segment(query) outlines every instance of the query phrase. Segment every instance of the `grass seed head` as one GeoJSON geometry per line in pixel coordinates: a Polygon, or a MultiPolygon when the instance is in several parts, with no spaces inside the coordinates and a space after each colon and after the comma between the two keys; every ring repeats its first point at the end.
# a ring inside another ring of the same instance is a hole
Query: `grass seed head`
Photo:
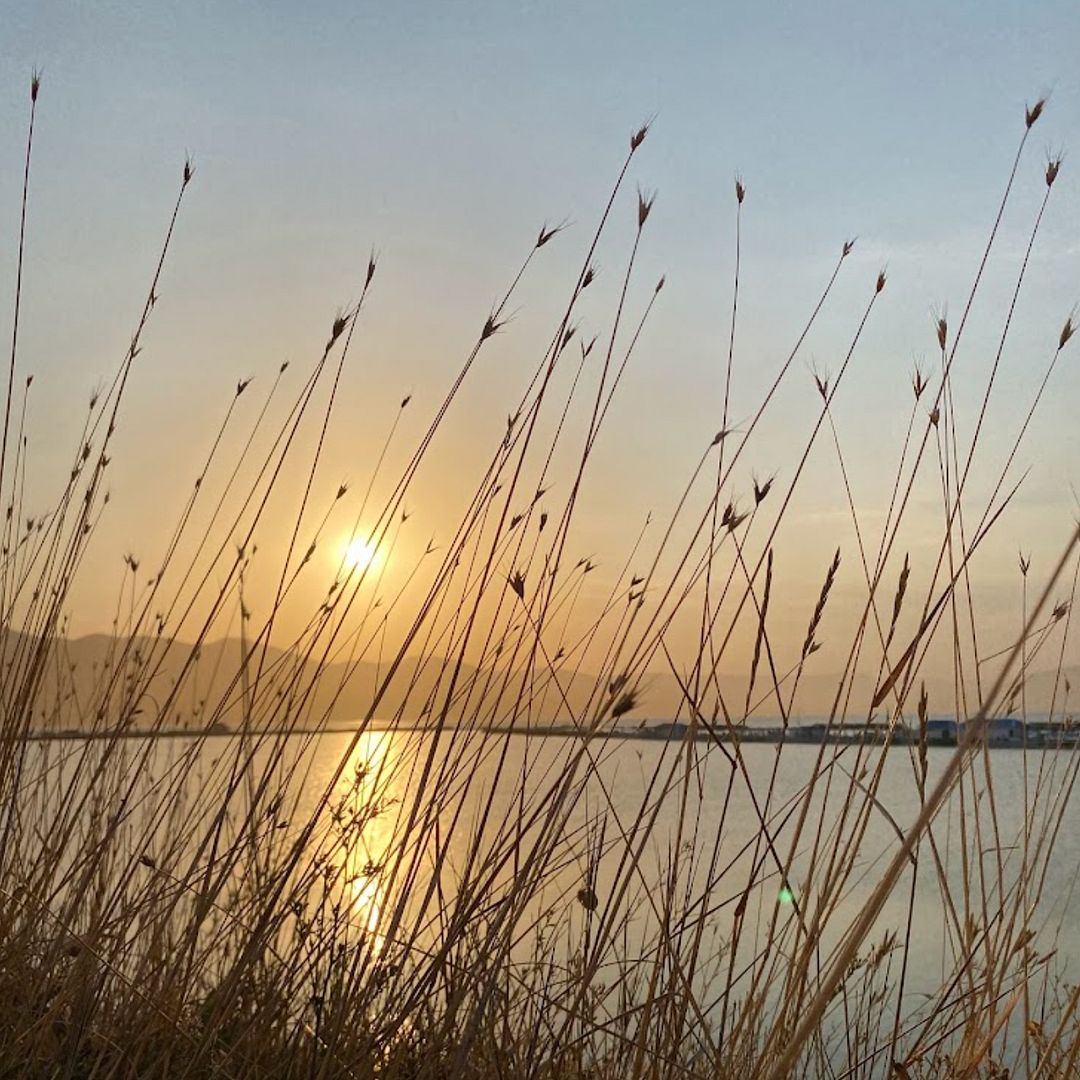
{"type": "Polygon", "coordinates": [[[541,248],[566,227],[565,221],[549,228],[546,223],[541,229],[535,244],[536,249],[541,248]]]}
{"type": "Polygon", "coordinates": [[[342,334],[348,323],[349,317],[347,313],[340,311],[333,321],[331,334],[326,347],[327,352],[342,334]]]}
{"type": "Polygon", "coordinates": [[[648,122],[637,129],[632,135],[630,139],[630,150],[633,154],[644,141],[648,133],[650,126],[648,122]]]}
{"type": "Polygon", "coordinates": [[[596,911],[598,904],[598,899],[594,890],[588,886],[584,886],[578,890],[576,897],[578,901],[585,910],[591,912],[596,911]]]}
{"type": "Polygon", "coordinates": [[[638,213],[637,217],[639,230],[643,227],[650,213],[656,197],[656,190],[648,191],[638,188],[638,213]]]}
{"type": "Polygon", "coordinates": [[[1025,107],[1025,121],[1026,127],[1030,130],[1040,117],[1045,107],[1046,101],[1045,96],[1037,100],[1034,105],[1025,107]]]}
{"type": "Polygon", "coordinates": [[[1075,332],[1075,327],[1071,315],[1066,321],[1061,332],[1059,339],[1058,350],[1063,349],[1075,332]]]}
{"type": "Polygon", "coordinates": [[[36,103],[39,94],[41,81],[41,70],[35,68],[32,73],[31,82],[31,99],[32,103],[36,103]]]}
{"type": "Polygon", "coordinates": [[[916,402],[920,399],[928,384],[928,379],[917,364],[912,375],[912,386],[916,402]]]}
{"type": "Polygon", "coordinates": [[[736,173],[735,182],[735,192],[737,201],[740,206],[743,202],[745,197],[745,188],[740,175],[736,173]]]}
{"type": "Polygon", "coordinates": [[[508,580],[510,586],[512,590],[520,599],[524,599],[525,577],[523,572],[519,570],[515,570],[508,580]]]}
{"type": "Polygon", "coordinates": [[[1061,153],[1048,155],[1045,173],[1045,180],[1048,188],[1052,187],[1058,175],[1063,159],[1063,155],[1061,153]]]}

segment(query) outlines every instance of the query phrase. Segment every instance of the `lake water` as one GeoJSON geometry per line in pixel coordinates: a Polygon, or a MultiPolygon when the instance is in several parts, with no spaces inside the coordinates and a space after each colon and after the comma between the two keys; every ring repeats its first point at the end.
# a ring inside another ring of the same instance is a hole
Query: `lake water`
{"type": "MultiPolygon", "coordinates": [[[[748,981],[774,922],[778,949],[797,939],[796,924],[829,906],[819,954],[824,961],[856,916],[920,808],[917,751],[912,748],[747,744],[740,747],[648,739],[581,739],[468,732],[376,731],[267,738],[262,745],[234,737],[125,740],[123,769],[139,781],[125,820],[130,850],[168,863],[198,840],[198,826],[228,797],[240,808],[259,801],[258,783],[268,779],[285,795],[273,809],[273,837],[280,846],[294,843],[325,792],[332,791],[327,818],[350,822],[347,844],[335,846],[332,827],[311,838],[312,848],[346,861],[352,923],[375,940],[421,922],[404,914],[435,903],[429,881],[437,876],[439,905],[450,904],[463,877],[474,882],[482,865],[491,899],[509,896],[529,871],[531,849],[544,849],[548,872],[531,886],[519,914],[510,956],[525,960],[536,947],[536,936],[555,923],[568,944],[596,931],[605,912],[612,918],[611,949],[648,959],[662,934],[691,935],[703,920],[716,963],[701,963],[695,988],[706,1010],[715,1008],[729,967],[748,981]],[[171,836],[163,808],[181,800],[191,836],[171,836]],[[740,964],[728,963],[737,920],[740,964]],[[392,872],[398,859],[414,860],[411,875],[392,872]],[[238,784],[241,755],[251,755],[246,778],[238,784]],[[837,888],[824,898],[820,890],[831,874],[837,888]],[[663,896],[678,897],[677,911],[664,910],[663,896]]],[[[912,1010],[941,987],[969,946],[972,970],[984,961],[981,943],[1027,907],[1037,955],[1053,952],[1052,970],[1074,977],[1080,964],[1079,838],[1069,801],[1078,751],[997,749],[977,755],[919,849],[917,868],[906,869],[863,949],[865,954],[889,932],[910,940],[904,1002],[912,1010]]],[[[28,775],[43,768],[58,794],[98,751],[88,742],[65,740],[37,745],[28,775]]],[[[930,747],[926,758],[928,790],[954,750],[930,747]]],[[[889,964],[894,984],[900,967],[898,952],[889,964]]]]}

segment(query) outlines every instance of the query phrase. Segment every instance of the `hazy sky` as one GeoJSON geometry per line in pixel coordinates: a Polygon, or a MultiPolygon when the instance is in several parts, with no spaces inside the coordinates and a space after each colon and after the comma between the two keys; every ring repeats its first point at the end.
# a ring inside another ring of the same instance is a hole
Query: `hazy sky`
{"type": "MultiPolygon", "coordinates": [[[[165,533],[159,509],[191,482],[190,445],[204,445],[240,376],[265,386],[281,361],[311,362],[337,306],[355,298],[370,247],[381,253],[375,292],[328,444],[325,484],[365,481],[398,399],[414,394],[401,445],[423,428],[485,317],[545,219],[571,221],[516,298],[515,317],[462,394],[415,508],[418,545],[439,531],[468,488],[449,482],[486,458],[543,347],[635,126],[656,115],[600,261],[602,286],[588,315],[602,331],[633,232],[634,182],[659,190],[629,302],[635,314],[662,272],[668,281],[599,447],[574,546],[600,560],[597,581],[622,561],[645,513],[667,514],[718,421],[730,307],[736,170],[745,178],[742,294],[733,391],[733,420],[744,421],[798,334],[846,237],[859,237],[855,251],[739,481],[746,492],[751,466],[786,482],[818,406],[809,369],[836,372],[881,265],[889,282],[835,405],[856,499],[875,544],[910,406],[911,365],[937,363],[931,316],[941,305],[958,318],[1022,131],[1024,104],[1050,91],[1050,107],[1034,132],[957,368],[960,433],[967,436],[1043,186],[1045,151],[1080,144],[1080,4],[1062,2],[860,3],[212,3],[0,2],[0,295],[10,296],[30,70],[45,69],[35,153],[20,369],[37,375],[31,412],[32,480],[45,485],[68,458],[88,392],[112,371],[132,330],[187,151],[198,167],[116,452],[113,512],[97,543],[103,597],[121,575],[120,554],[165,533]]],[[[1080,291],[1080,180],[1067,155],[1037,244],[990,414],[985,470],[973,479],[973,507],[986,493],[1080,291]]],[[[980,565],[988,619],[1014,619],[1017,547],[1045,569],[1062,544],[1075,508],[1068,484],[1080,482],[1078,357],[1066,354],[1016,468],[1036,467],[980,565]]],[[[840,542],[853,554],[843,588],[858,596],[851,526],[830,437],[821,439],[779,555],[798,637],[831,550],[840,542]]],[[[941,516],[930,469],[909,522],[912,549],[933,538],[941,516]]]]}

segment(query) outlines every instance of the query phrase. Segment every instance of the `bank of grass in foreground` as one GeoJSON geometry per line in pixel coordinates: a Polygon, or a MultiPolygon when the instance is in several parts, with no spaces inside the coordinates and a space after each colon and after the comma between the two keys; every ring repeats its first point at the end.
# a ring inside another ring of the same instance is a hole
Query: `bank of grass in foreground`
{"type": "MultiPolygon", "coordinates": [[[[1071,1076],[1080,1053],[1079,990],[1060,974],[1042,893],[1076,780],[1076,754],[1044,748],[1027,754],[1020,828],[1002,834],[993,759],[980,745],[980,723],[1020,700],[1031,664],[1063,665],[1077,575],[1076,535],[1046,579],[1023,586],[1022,636],[991,663],[975,666],[980,643],[968,605],[973,556],[1014,496],[1013,460],[1074,327],[1048,331],[1048,356],[1015,416],[1015,441],[988,505],[976,505],[965,484],[986,437],[980,419],[996,387],[997,357],[981,385],[961,385],[952,368],[1002,215],[999,211],[960,321],[937,323],[940,372],[915,372],[896,473],[881,480],[884,531],[822,567],[821,588],[796,655],[781,655],[770,638],[774,544],[817,445],[846,462],[832,403],[887,286],[884,273],[868,281],[843,363],[807,391],[815,419],[802,456],[734,502],[725,493],[752,462],[774,402],[853,248],[844,242],[810,311],[763,397],[733,432],[727,391],[739,362],[737,258],[717,433],[672,486],[672,517],[648,533],[599,610],[585,612],[581,584],[593,565],[567,548],[592,453],[664,282],[633,310],[636,263],[654,201],[623,190],[649,129],[636,131],[548,340],[539,343],[502,437],[479,476],[460,478],[467,508],[443,548],[426,552],[413,573],[421,589],[373,588],[377,567],[342,564],[300,631],[283,643],[277,613],[311,590],[311,554],[333,523],[353,519],[382,551],[397,544],[408,496],[476,364],[559,229],[542,229],[478,332],[421,440],[402,451],[391,430],[367,494],[340,489],[318,506],[324,433],[377,276],[374,259],[362,274],[360,300],[337,317],[297,379],[283,367],[265,389],[238,383],[158,562],[130,556],[108,658],[88,676],[69,662],[64,622],[107,503],[107,470],[131,382],[154,358],[143,346],[195,171],[187,163],[130,347],[72,435],[70,478],[51,498],[27,490],[29,380],[21,363],[18,331],[40,82],[33,79],[0,481],[3,505],[0,786],[0,1075],[24,1077],[785,1077],[1071,1076]],[[776,783],[791,746],[776,744],[765,772],[749,770],[737,730],[764,700],[787,720],[818,647],[841,566],[864,587],[832,713],[919,731],[912,746],[818,744],[793,796],[776,783]],[[630,806],[605,779],[605,732],[639,708],[655,670],[677,678],[687,738],[667,745],[630,806]],[[972,735],[932,774],[920,673],[931,652],[956,656],[956,708],[972,735]],[[377,657],[381,671],[361,724],[330,771],[315,783],[311,750],[358,666],[377,657]],[[940,552],[917,596],[898,540],[918,480],[941,486],[940,552]],[[616,304],[594,338],[577,329],[599,248],[628,222],[634,234],[616,304]],[[908,993],[916,904],[929,889],[939,904],[944,953],[937,983],[927,995],[908,993]],[[274,569],[252,561],[259,536],[284,527],[268,510],[285,469],[305,470],[284,560],[274,569]],[[551,755],[510,753],[512,735],[552,708],[578,731],[551,755]],[[887,753],[905,764],[921,813],[895,822],[879,796],[887,753]],[[207,674],[199,650],[239,624],[243,652],[235,665],[207,674]],[[742,692],[731,695],[718,673],[737,636],[754,642],[742,692]],[[701,627],[695,651],[671,656],[665,630],[679,617],[701,627]],[[983,404],[970,442],[957,432],[952,401],[960,392],[983,404]],[[171,730],[179,713],[195,735],[184,743],[126,739],[128,730],[171,730]],[[393,753],[357,754],[372,724],[389,716],[393,753]],[[244,597],[259,574],[275,599],[266,619],[251,618],[244,597]],[[725,843],[734,807],[757,823],[737,852],[725,843]],[[74,726],[102,738],[34,743],[30,732],[74,726]],[[872,701],[850,697],[856,669],[876,673],[872,701]],[[720,813],[703,813],[703,783],[721,791],[720,813]],[[870,847],[884,816],[893,832],[887,852],[870,847]],[[855,913],[845,900],[858,883],[867,895],[855,913]],[[225,719],[239,734],[209,743],[225,719]]],[[[1044,103],[1027,109],[1003,209],[1044,103]]],[[[737,241],[748,193],[739,180],[733,205],[737,241]]],[[[860,512],[846,486],[835,494],[857,525],[860,512]]],[[[1061,165],[1045,167],[1047,202],[1061,165]]],[[[1067,712],[1065,681],[1050,713],[1067,712]]]]}

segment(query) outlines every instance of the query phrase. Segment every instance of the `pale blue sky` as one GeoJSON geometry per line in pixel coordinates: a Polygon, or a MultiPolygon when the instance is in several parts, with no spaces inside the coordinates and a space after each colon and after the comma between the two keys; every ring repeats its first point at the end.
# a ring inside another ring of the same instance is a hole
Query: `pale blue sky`
{"type": "MultiPolygon", "coordinates": [[[[734,172],[745,176],[744,284],[733,415],[744,416],[795,337],[845,237],[859,236],[856,253],[804,357],[835,370],[879,265],[889,266],[889,289],[838,405],[858,499],[872,518],[908,412],[907,379],[914,358],[936,361],[929,314],[940,303],[959,313],[1022,129],[1024,104],[1050,90],[1050,106],[1035,132],[968,340],[971,366],[984,372],[1027,232],[1041,196],[1044,149],[1080,145],[1080,4],[1069,2],[861,3],[205,3],[1,3],[0,73],[0,295],[9,296],[28,75],[35,64],[45,69],[35,160],[22,365],[39,376],[37,428],[72,423],[89,388],[110,372],[129,334],[186,151],[198,167],[134,399],[132,439],[169,431],[159,460],[143,452],[117,471],[117,514],[103,540],[121,549],[146,526],[141,501],[122,492],[179,483],[186,465],[171,449],[208,431],[207,394],[315,351],[335,306],[351,297],[371,245],[383,254],[362,375],[349,385],[334,453],[364,457],[367,417],[377,426],[403,391],[417,393],[417,426],[428,415],[484,315],[545,219],[576,222],[528,284],[498,362],[467,390],[447,446],[467,464],[488,452],[472,432],[501,424],[507,400],[518,391],[636,124],[658,117],[631,179],[659,189],[635,301],[666,271],[668,286],[595,465],[600,481],[580,542],[617,560],[626,537],[618,507],[664,512],[716,422],[730,299],[734,172]]],[[[992,423],[1008,431],[1080,290],[1080,182],[1067,156],[1022,300],[992,423]]],[[[1002,576],[1011,575],[1019,539],[1050,560],[1071,514],[1067,483],[1078,480],[1080,379],[1068,361],[1021,462],[1040,466],[998,552],[1002,576]]],[[[775,432],[747,465],[783,473],[815,404],[804,366],[778,407],[775,432]]],[[[826,443],[822,476],[797,507],[803,522],[844,520],[826,443]]],[[[600,263],[614,280],[630,235],[631,202],[600,263]]],[[[814,563],[835,545],[834,529],[818,529],[810,546],[814,563]]]]}

